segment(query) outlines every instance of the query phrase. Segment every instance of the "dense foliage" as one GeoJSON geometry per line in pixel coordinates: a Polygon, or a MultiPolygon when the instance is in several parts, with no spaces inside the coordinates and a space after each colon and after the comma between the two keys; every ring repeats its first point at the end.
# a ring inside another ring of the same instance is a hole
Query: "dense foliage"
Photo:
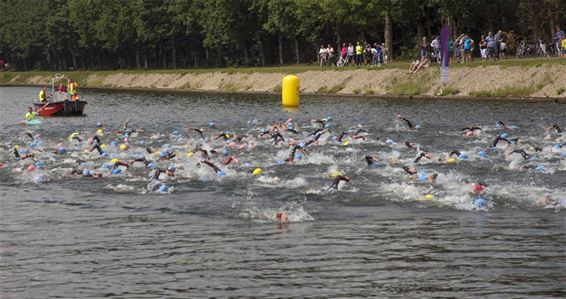
{"type": "Polygon", "coordinates": [[[415,55],[419,37],[436,35],[443,23],[452,26],[454,34],[466,32],[478,41],[480,34],[495,30],[513,31],[517,36],[531,40],[542,38],[550,42],[555,25],[565,25],[566,1],[561,0],[293,0],[41,0],[0,0],[0,58],[7,59],[15,69],[60,69],[168,68],[204,66],[245,66],[311,62],[317,59],[317,50],[321,43],[335,45],[354,41],[385,42],[394,57],[415,55]]]}

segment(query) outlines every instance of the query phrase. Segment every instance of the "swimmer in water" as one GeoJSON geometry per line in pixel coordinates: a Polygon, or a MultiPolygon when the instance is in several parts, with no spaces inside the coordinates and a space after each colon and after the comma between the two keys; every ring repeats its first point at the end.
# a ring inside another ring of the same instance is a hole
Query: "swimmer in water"
{"type": "Polygon", "coordinates": [[[508,139],[503,137],[499,135],[497,135],[490,146],[491,148],[495,148],[500,141],[502,141],[506,142],[509,147],[510,143],[508,139]]]}
{"type": "Polygon", "coordinates": [[[549,134],[553,133],[554,132],[558,134],[560,134],[562,133],[562,129],[556,124],[554,124],[550,126],[545,128],[546,133],[549,134]]]}
{"type": "Polygon", "coordinates": [[[367,164],[369,166],[380,164],[379,159],[379,157],[374,155],[375,156],[366,156],[364,157],[367,164]]]}
{"type": "Polygon", "coordinates": [[[405,141],[405,145],[408,149],[412,149],[417,150],[418,148],[418,144],[414,143],[411,143],[407,141],[405,141]]]}
{"type": "Polygon", "coordinates": [[[304,153],[304,154],[308,154],[307,153],[304,149],[304,147],[300,144],[294,145],[288,157],[285,161],[286,162],[291,163],[294,161],[296,152],[298,150],[304,153]]]}
{"type": "Polygon", "coordinates": [[[25,160],[29,158],[33,159],[31,160],[35,159],[35,154],[31,152],[29,153],[24,154],[20,154],[17,148],[15,147],[14,146],[13,152],[16,159],[17,160],[25,160]]]}
{"type": "Polygon", "coordinates": [[[402,114],[397,114],[396,116],[397,120],[405,122],[406,125],[409,129],[414,130],[415,128],[411,121],[410,121],[406,118],[401,115],[402,114]]]}
{"type": "Polygon", "coordinates": [[[335,177],[331,186],[332,189],[338,190],[340,182],[342,182],[342,181],[346,183],[350,182],[350,178],[344,175],[340,175],[335,177]]]}
{"type": "Polygon", "coordinates": [[[421,151],[421,152],[417,154],[417,156],[413,162],[413,163],[417,163],[424,157],[431,161],[432,157],[432,153],[428,152],[425,152],[421,151]]]}
{"type": "Polygon", "coordinates": [[[479,195],[484,193],[485,190],[484,190],[487,186],[488,185],[483,182],[478,182],[473,185],[473,194],[479,195]]]}
{"type": "Polygon", "coordinates": [[[222,172],[222,170],[212,162],[208,160],[202,160],[201,163],[203,163],[207,165],[213,169],[216,173],[218,173],[222,172]]]}
{"type": "Polygon", "coordinates": [[[416,175],[417,173],[416,168],[414,167],[403,166],[402,169],[410,176],[416,175]]]}
{"type": "Polygon", "coordinates": [[[195,128],[189,128],[189,130],[193,131],[198,133],[201,139],[206,139],[204,135],[204,131],[203,129],[195,128]]]}
{"type": "Polygon", "coordinates": [[[239,163],[239,160],[237,159],[233,156],[229,156],[223,161],[223,165],[228,165],[233,162],[235,163],[239,163]]]}
{"type": "Polygon", "coordinates": [[[282,212],[279,212],[275,214],[275,221],[277,221],[279,223],[286,223],[288,222],[288,218],[287,214],[282,212]]]}
{"type": "Polygon", "coordinates": [[[511,155],[512,154],[517,153],[521,154],[524,160],[527,160],[532,158],[532,156],[527,153],[522,149],[516,149],[507,153],[507,155],[511,155]]]}

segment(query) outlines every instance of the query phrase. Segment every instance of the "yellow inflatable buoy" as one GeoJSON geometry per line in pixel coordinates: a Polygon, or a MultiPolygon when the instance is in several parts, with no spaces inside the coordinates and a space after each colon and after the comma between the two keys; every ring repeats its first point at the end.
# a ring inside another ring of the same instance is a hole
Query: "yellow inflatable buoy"
{"type": "Polygon", "coordinates": [[[285,107],[299,107],[299,78],[295,75],[286,75],[282,80],[282,105],[285,107]]]}
{"type": "Polygon", "coordinates": [[[445,161],[449,164],[453,164],[457,163],[457,160],[455,158],[451,157],[449,158],[445,161]]]}
{"type": "Polygon", "coordinates": [[[254,169],[252,173],[257,176],[257,175],[261,175],[262,173],[262,172],[261,168],[257,168],[255,169],[254,169]]]}
{"type": "Polygon", "coordinates": [[[192,152],[187,152],[186,157],[190,158],[191,157],[195,154],[192,152]]]}
{"type": "Polygon", "coordinates": [[[119,149],[120,150],[124,151],[128,149],[130,147],[126,144],[120,144],[119,149]]]}

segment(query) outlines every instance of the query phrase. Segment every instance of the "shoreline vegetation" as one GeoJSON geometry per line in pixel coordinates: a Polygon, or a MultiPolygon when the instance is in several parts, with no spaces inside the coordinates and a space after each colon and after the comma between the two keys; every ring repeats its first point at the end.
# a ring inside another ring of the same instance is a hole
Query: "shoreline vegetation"
{"type": "MultiPolygon", "coordinates": [[[[512,59],[498,62],[475,62],[463,65],[453,64],[450,68],[449,82],[442,89],[439,80],[439,68],[435,65],[411,75],[407,74],[409,62],[397,62],[377,67],[364,67],[322,68],[311,65],[295,65],[276,67],[185,69],[144,69],[101,71],[79,71],[59,72],[77,81],[80,88],[127,90],[179,91],[194,92],[249,93],[278,94],[281,90],[281,79],[287,74],[296,74],[300,79],[301,94],[359,96],[397,98],[422,98],[503,99],[528,99],[566,101],[566,60],[548,59],[512,59]]],[[[27,72],[0,72],[0,86],[29,86],[50,85],[54,71],[31,71],[27,72]]]]}

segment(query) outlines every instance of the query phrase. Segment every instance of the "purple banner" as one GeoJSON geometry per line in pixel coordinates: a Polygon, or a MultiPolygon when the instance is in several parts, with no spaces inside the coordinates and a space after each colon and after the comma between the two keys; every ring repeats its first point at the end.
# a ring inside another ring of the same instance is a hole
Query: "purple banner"
{"type": "Polygon", "coordinates": [[[451,36],[451,31],[450,27],[447,25],[442,28],[440,36],[440,47],[441,63],[441,67],[448,67],[450,63],[450,53],[449,44],[451,36]]]}

